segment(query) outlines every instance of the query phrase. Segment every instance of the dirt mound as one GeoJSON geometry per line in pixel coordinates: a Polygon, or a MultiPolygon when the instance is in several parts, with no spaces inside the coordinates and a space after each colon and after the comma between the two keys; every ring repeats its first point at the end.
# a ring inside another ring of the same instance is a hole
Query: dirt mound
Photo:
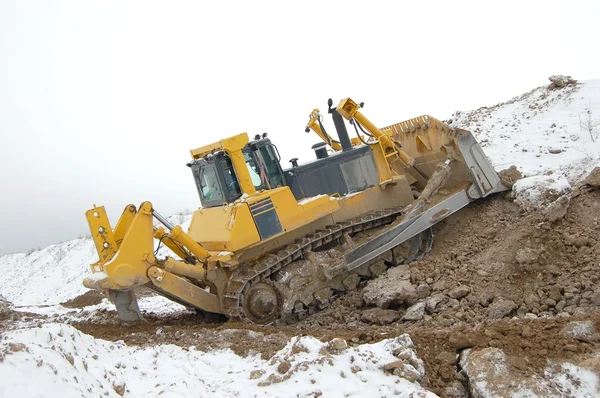
{"type": "Polygon", "coordinates": [[[75,298],[65,302],[61,303],[62,306],[69,308],[83,308],[87,306],[96,305],[100,303],[106,296],[101,292],[95,290],[91,290],[75,298]]]}

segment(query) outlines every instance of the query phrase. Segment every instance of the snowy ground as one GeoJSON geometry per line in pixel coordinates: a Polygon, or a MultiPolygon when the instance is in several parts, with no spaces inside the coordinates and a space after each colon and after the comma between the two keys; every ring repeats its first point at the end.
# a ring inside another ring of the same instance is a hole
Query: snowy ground
{"type": "Polygon", "coordinates": [[[463,128],[472,132],[498,171],[514,165],[527,177],[551,173],[559,173],[572,182],[582,178],[600,161],[600,78],[559,89],[550,89],[545,85],[504,103],[471,111],[454,113],[451,126],[463,128]]]}
{"type": "Polygon", "coordinates": [[[420,397],[436,397],[416,384],[381,371],[383,366],[398,360],[392,353],[397,350],[407,353],[413,361],[403,365],[403,370],[423,375],[423,366],[414,353],[412,343],[407,335],[373,344],[338,351],[311,337],[294,338],[268,362],[257,356],[239,357],[227,349],[208,353],[196,351],[193,347],[187,350],[171,345],[165,345],[142,349],[92,338],[67,325],[59,324],[47,324],[40,327],[7,332],[0,344],[0,370],[3,376],[0,386],[0,396],[59,396],[63,397],[98,396],[119,396],[146,397],[150,396],[249,397],[267,396],[288,397],[305,397],[323,395],[329,397],[357,397],[366,396],[389,397],[409,397],[418,392],[420,397]]]}
{"type": "MultiPolygon", "coordinates": [[[[82,238],[54,245],[29,253],[12,254],[0,257],[0,294],[12,303],[15,310],[50,316],[50,323],[32,325],[20,323],[6,329],[0,340],[0,396],[79,396],[84,395],[141,396],[318,396],[319,392],[328,397],[344,396],[433,396],[416,384],[382,370],[381,366],[397,360],[392,353],[399,348],[408,349],[410,361],[402,365],[404,370],[422,375],[423,370],[407,336],[370,345],[364,345],[335,352],[317,340],[305,337],[295,338],[268,362],[256,356],[240,357],[228,350],[205,353],[169,345],[141,348],[95,339],[65,324],[55,323],[57,319],[86,319],[99,310],[112,308],[107,301],[86,308],[70,309],[59,305],[86,292],[80,281],[89,274],[89,266],[97,257],[91,238],[82,238]],[[277,369],[285,361],[292,371],[280,373],[277,369]]],[[[472,131],[498,171],[515,164],[527,178],[518,182],[514,188],[518,198],[533,205],[549,190],[564,193],[600,161],[600,122],[596,129],[584,129],[586,118],[593,124],[600,119],[600,80],[593,80],[559,90],[541,87],[505,103],[469,112],[456,112],[451,125],[472,131]]],[[[140,308],[145,312],[162,315],[186,312],[185,308],[161,297],[140,298],[140,308]]],[[[170,218],[171,222],[187,227],[192,216],[181,214],[170,218]]],[[[590,381],[578,392],[595,391],[597,380],[586,373],[590,381]]],[[[166,254],[168,249],[162,247],[158,256],[166,254]]]]}

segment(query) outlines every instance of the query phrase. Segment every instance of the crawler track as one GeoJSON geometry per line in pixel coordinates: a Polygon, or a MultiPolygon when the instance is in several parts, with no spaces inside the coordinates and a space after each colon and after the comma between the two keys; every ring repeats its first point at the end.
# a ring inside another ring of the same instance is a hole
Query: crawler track
{"type": "Polygon", "coordinates": [[[390,224],[401,214],[403,209],[392,209],[372,213],[330,226],[325,229],[309,235],[276,252],[265,256],[249,266],[239,268],[231,277],[225,297],[225,312],[229,317],[248,320],[255,323],[267,324],[276,321],[300,320],[307,314],[326,307],[331,297],[332,291],[343,291],[355,287],[360,278],[351,275],[370,276],[367,264],[372,264],[375,260],[353,270],[348,270],[339,259],[343,253],[334,249],[322,250],[332,243],[344,247],[352,241],[351,236],[390,224]],[[248,308],[259,302],[259,310],[248,308]]]}

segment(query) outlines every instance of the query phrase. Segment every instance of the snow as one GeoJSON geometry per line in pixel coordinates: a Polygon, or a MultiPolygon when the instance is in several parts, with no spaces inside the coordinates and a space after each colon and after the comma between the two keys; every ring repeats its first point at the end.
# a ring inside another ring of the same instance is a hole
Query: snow
{"type": "Polygon", "coordinates": [[[229,350],[201,352],[193,348],[185,349],[172,345],[164,345],[147,348],[130,347],[122,342],[113,343],[90,337],[67,325],[52,323],[39,327],[6,332],[0,344],[0,372],[3,376],[0,386],[0,396],[57,396],[66,397],[95,396],[168,397],[193,396],[199,397],[222,396],[255,397],[260,396],[299,397],[312,396],[319,391],[326,397],[398,396],[436,397],[417,385],[395,376],[387,375],[381,370],[382,366],[397,359],[392,355],[392,351],[399,348],[411,349],[412,343],[407,335],[373,344],[350,348],[336,354],[324,352],[326,345],[311,337],[295,337],[270,360],[261,360],[259,354],[241,358],[229,350]],[[284,375],[277,370],[280,359],[290,363],[290,370],[284,375]],[[261,376],[257,378],[249,378],[252,371],[261,376]]]}
{"type": "Polygon", "coordinates": [[[16,305],[47,305],[58,304],[76,297],[88,291],[81,283],[84,278],[91,275],[89,265],[97,261],[97,253],[91,238],[83,238],[52,245],[40,250],[29,253],[10,254],[0,257],[0,270],[3,276],[0,280],[0,294],[16,305]]]}
{"type": "Polygon", "coordinates": [[[303,199],[299,201],[298,202],[299,205],[304,205],[311,202],[319,199],[328,195],[321,194],[316,196],[303,199]]]}
{"type": "Polygon", "coordinates": [[[600,122],[600,79],[581,82],[576,86],[552,90],[545,85],[504,103],[467,112],[455,112],[451,126],[463,128],[472,132],[498,172],[514,164],[526,176],[541,175],[550,172],[558,172],[572,182],[579,180],[600,161],[600,123],[592,134],[581,126],[580,120],[584,122],[588,114],[593,122],[600,122]]]}
{"type": "Polygon", "coordinates": [[[545,196],[549,195],[555,198],[571,190],[571,186],[565,177],[559,174],[541,175],[524,178],[516,182],[513,187],[516,197],[516,202],[526,208],[534,208],[547,202],[545,196]]]}

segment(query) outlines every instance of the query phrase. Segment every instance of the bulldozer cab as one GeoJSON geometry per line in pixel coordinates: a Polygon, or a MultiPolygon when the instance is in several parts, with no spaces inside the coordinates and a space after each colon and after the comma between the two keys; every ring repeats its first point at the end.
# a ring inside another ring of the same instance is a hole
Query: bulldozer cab
{"type": "Polygon", "coordinates": [[[240,184],[240,171],[236,169],[232,160],[233,156],[239,156],[235,149],[231,149],[226,147],[208,154],[189,163],[203,207],[214,207],[233,202],[246,194],[250,195],[257,191],[271,189],[285,185],[284,174],[279,162],[280,157],[277,149],[266,136],[262,137],[256,135],[255,140],[251,141],[240,150],[244,161],[244,167],[249,176],[249,180],[252,185],[252,189],[244,189],[244,184],[240,184]]]}

